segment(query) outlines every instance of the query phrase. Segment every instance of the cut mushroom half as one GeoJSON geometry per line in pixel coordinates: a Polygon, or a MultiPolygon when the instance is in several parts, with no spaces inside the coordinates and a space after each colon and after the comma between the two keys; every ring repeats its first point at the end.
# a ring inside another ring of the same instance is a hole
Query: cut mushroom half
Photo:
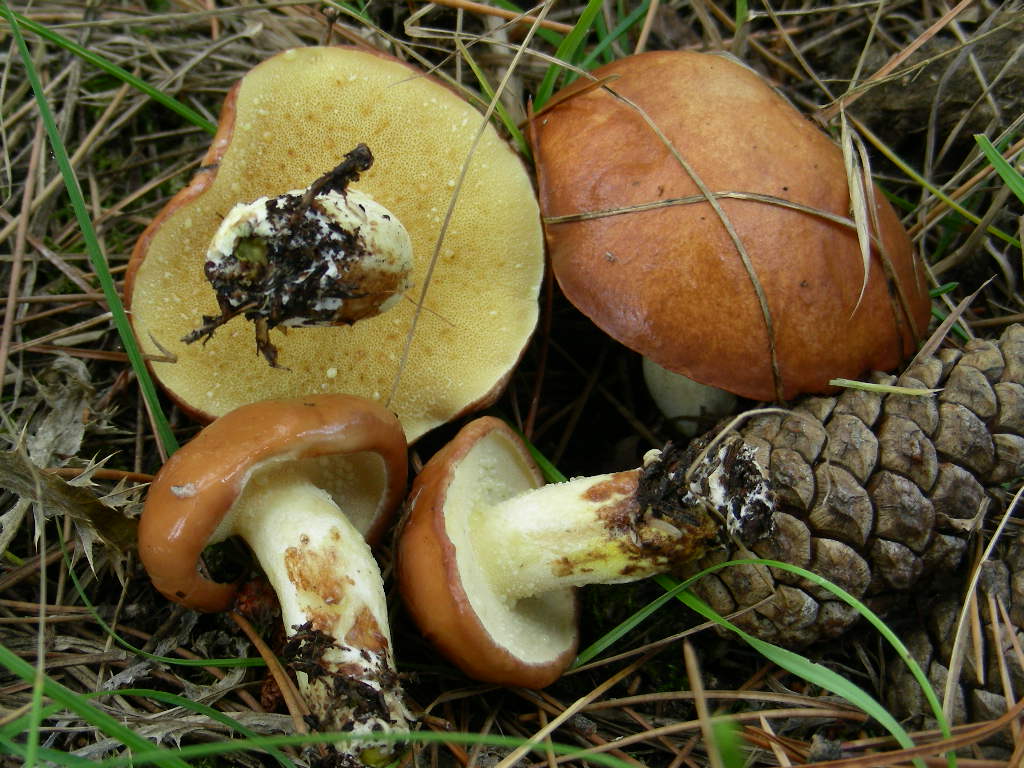
{"type": "Polygon", "coordinates": [[[672,448],[648,453],[641,468],[547,485],[521,438],[502,421],[487,416],[469,423],[449,444],[428,461],[414,483],[398,545],[397,575],[403,599],[422,632],[445,656],[472,678],[493,683],[539,688],[550,684],[564,672],[574,656],[578,637],[574,588],[588,584],[629,582],[676,569],[702,555],[725,531],[750,544],[770,528],[773,503],[763,467],[737,437],[727,437],[704,455],[692,456],[672,448]]]}
{"type": "Polygon", "coordinates": [[[319,731],[348,731],[362,738],[337,744],[338,753],[354,757],[391,753],[395,743],[373,739],[378,731],[407,731],[409,718],[395,670],[382,577],[368,545],[380,539],[404,495],[407,476],[406,441],[396,418],[376,403],[355,396],[321,395],[284,400],[263,401],[234,410],[209,425],[165,464],[150,487],[139,528],[139,554],[156,588],[170,599],[197,610],[216,611],[230,609],[238,585],[211,581],[199,571],[203,548],[237,534],[247,542],[277,593],[286,630],[299,652],[298,681],[319,731]]]}

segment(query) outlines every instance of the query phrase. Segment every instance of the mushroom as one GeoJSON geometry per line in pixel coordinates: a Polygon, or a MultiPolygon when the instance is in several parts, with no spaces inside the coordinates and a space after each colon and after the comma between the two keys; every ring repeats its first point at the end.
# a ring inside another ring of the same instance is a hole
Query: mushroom
{"type": "Polygon", "coordinates": [[[657,51],[623,58],[593,72],[601,87],[580,79],[530,122],[541,206],[554,273],[566,297],[609,335],[670,371],[754,400],[788,400],[800,393],[827,391],[833,377],[855,378],[867,370],[890,370],[914,350],[929,321],[929,298],[922,269],[907,234],[877,188],[869,212],[872,248],[866,264],[850,220],[851,194],[841,149],[785,101],[755,72],[724,56],[677,51],[657,51]]]}
{"type": "Polygon", "coordinates": [[[139,527],[139,555],[156,588],[171,600],[204,612],[229,609],[238,585],[213,581],[199,571],[203,548],[236,534],[246,540],[277,594],[286,630],[300,658],[298,681],[320,731],[347,730],[366,738],[339,746],[339,751],[354,755],[390,752],[395,744],[373,740],[374,731],[407,731],[408,715],[395,671],[382,578],[368,546],[381,538],[404,495],[407,475],[406,441],[396,418],[379,405],[360,397],[341,395],[314,395],[301,398],[263,401],[239,408],[211,423],[167,461],[150,486],[139,527]]]}
{"type": "Polygon", "coordinates": [[[547,485],[524,443],[508,425],[491,416],[471,421],[426,464],[414,482],[397,545],[396,575],[404,602],[423,634],[451,661],[472,678],[493,683],[539,688],[556,680],[572,660],[578,641],[575,588],[586,584],[627,582],[675,569],[696,559],[724,533],[752,543],[768,530],[773,504],[763,470],[749,449],[733,436],[711,445],[706,455],[669,449],[649,452],[641,468],[547,485]]]}
{"type": "Polygon", "coordinates": [[[197,176],[163,208],[136,244],[125,281],[132,322],[144,352],[176,362],[152,361],[152,372],[179,405],[199,420],[208,420],[251,401],[312,393],[345,392],[384,402],[399,418],[410,442],[438,424],[493,401],[504,386],[536,324],[538,291],[543,271],[543,241],[538,208],[530,177],[518,156],[477,110],[441,82],[398,60],[361,49],[341,47],[307,47],[278,54],[249,71],[225,101],[216,135],[197,176]],[[347,191],[367,194],[405,227],[413,250],[411,285],[387,310],[344,326],[268,330],[279,368],[269,367],[255,356],[252,325],[242,316],[226,321],[205,344],[188,344],[181,340],[219,312],[216,294],[204,276],[204,260],[222,220],[235,206],[306,189],[361,143],[369,148],[375,161],[347,191]]]}

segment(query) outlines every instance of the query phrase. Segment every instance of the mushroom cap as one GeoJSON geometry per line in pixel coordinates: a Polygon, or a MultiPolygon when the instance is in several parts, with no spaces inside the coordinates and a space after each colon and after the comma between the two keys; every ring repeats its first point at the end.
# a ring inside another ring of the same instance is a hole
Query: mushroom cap
{"type": "MultiPolygon", "coordinates": [[[[725,226],[686,171],[635,107],[588,82],[579,81],[531,122],[542,214],[554,271],[565,296],[607,333],[670,371],[757,400],[788,399],[802,392],[827,390],[832,377],[855,377],[869,369],[891,370],[914,350],[929,321],[929,295],[909,237],[879,190],[874,191],[880,239],[891,270],[891,285],[877,248],[871,255],[864,295],[860,299],[865,267],[855,230],[815,214],[760,199],[717,199],[746,250],[771,314],[770,334],[755,287],[725,226]],[[777,388],[770,362],[773,345],[780,375],[777,388]],[[592,215],[632,206],[648,206],[616,214],[592,215]],[[550,219],[591,213],[570,222],[550,219]],[[678,203],[656,204],[673,198],[691,198],[678,203]]],[[[660,51],[627,57],[592,72],[610,88],[641,108],[713,193],[755,193],[842,217],[850,217],[850,195],[841,149],[799,113],[754,72],[721,55],[660,51]]]]}
{"type": "Polygon", "coordinates": [[[496,684],[541,688],[558,679],[574,658],[578,642],[578,611],[574,589],[558,590],[508,604],[499,598],[480,571],[478,555],[472,544],[472,523],[477,510],[544,484],[544,478],[519,437],[501,420],[483,416],[467,424],[455,438],[429,460],[414,481],[396,551],[396,576],[403,600],[424,636],[447,658],[471,678],[496,684]]]}
{"type": "Polygon", "coordinates": [[[237,409],[211,423],[167,461],[150,485],[138,531],[139,555],[156,588],[168,598],[200,611],[225,611],[233,601],[237,585],[212,581],[197,570],[203,548],[218,540],[217,531],[246,484],[257,472],[289,462],[303,475],[328,493],[372,546],[387,529],[405,494],[407,475],[407,445],[397,418],[377,403],[355,396],[333,394],[257,402],[237,409]]]}
{"type": "Polygon", "coordinates": [[[185,410],[204,421],[257,399],[341,391],[386,401],[402,363],[404,345],[452,196],[459,191],[396,392],[388,406],[398,414],[409,441],[464,412],[487,405],[498,396],[536,325],[538,292],[543,270],[543,240],[535,195],[527,171],[511,147],[488,125],[474,146],[484,117],[444,84],[394,59],[352,47],[307,47],[278,54],[247,73],[225,102],[214,141],[193,181],[167,204],[138,241],[130,263],[125,290],[135,330],[144,352],[160,356],[162,348],[177,357],[176,363],[152,362],[152,372],[185,410]],[[365,191],[402,221],[411,238],[414,254],[413,289],[389,311],[349,326],[304,328],[271,335],[282,369],[272,369],[256,356],[252,324],[240,316],[230,321],[206,343],[187,345],[179,340],[202,324],[202,316],[219,314],[214,293],[202,272],[205,253],[222,218],[237,203],[304,187],[330,169],[360,141],[370,146],[376,161],[351,188],[365,191]],[[472,155],[467,175],[458,187],[463,163],[472,155]]]}

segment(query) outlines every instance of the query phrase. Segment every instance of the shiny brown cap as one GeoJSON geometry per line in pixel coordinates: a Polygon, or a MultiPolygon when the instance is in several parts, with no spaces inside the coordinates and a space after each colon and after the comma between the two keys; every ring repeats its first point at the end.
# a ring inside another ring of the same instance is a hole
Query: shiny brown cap
{"type": "Polygon", "coordinates": [[[385,467],[385,486],[376,507],[348,517],[371,545],[382,536],[404,496],[407,478],[406,438],[395,416],[374,402],[350,395],[315,395],[291,399],[262,401],[236,409],[210,424],[168,460],[150,486],[139,528],[139,554],[156,588],[171,600],[201,611],[227,610],[235,596],[236,584],[214,582],[199,572],[200,557],[252,474],[265,464],[361,453],[378,454],[385,467]]]}
{"type": "Polygon", "coordinates": [[[789,399],[802,392],[824,391],[833,377],[855,377],[870,369],[891,370],[915,350],[930,318],[928,287],[908,236],[880,190],[875,189],[874,232],[883,245],[871,254],[865,293],[858,303],[866,271],[855,230],[826,217],[851,217],[851,201],[841,149],[754,72],[722,55],[659,51],[624,58],[592,72],[624,99],[581,79],[560,94],[556,105],[537,114],[531,125],[542,212],[554,272],[566,297],[608,334],[667,369],[700,382],[758,400],[789,399]],[[749,255],[752,278],[727,228],[653,124],[712,192],[749,255]],[[756,287],[762,289],[770,326],[756,287]]]}
{"type": "MultiPolygon", "coordinates": [[[[503,685],[542,688],[560,677],[575,656],[578,640],[578,610],[573,588],[526,599],[498,611],[505,623],[490,626],[479,609],[488,596],[484,585],[479,584],[476,595],[470,584],[481,581],[463,569],[472,569],[473,555],[459,552],[448,531],[464,528],[464,520],[449,520],[453,510],[445,506],[450,486],[470,452],[491,440],[500,461],[520,464],[522,477],[519,487],[506,483],[499,493],[507,498],[545,483],[542,475],[520,438],[502,420],[484,416],[467,424],[448,445],[432,457],[415,479],[409,499],[406,519],[398,540],[396,573],[403,600],[423,634],[443,655],[473,679],[503,685]]],[[[499,502],[492,491],[488,500],[499,502]]]]}

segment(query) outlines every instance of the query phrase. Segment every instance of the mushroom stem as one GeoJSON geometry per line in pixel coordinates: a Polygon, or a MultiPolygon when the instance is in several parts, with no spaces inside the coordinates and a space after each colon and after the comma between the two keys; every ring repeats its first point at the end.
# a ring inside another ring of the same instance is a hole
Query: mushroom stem
{"type": "Polygon", "coordinates": [[[391,752],[395,744],[372,740],[373,732],[407,730],[408,717],[393,660],[382,577],[368,545],[330,495],[301,475],[283,468],[261,472],[251,480],[215,538],[230,533],[240,535],[249,544],[276,592],[289,637],[285,654],[292,657],[300,687],[321,732],[343,730],[368,737],[339,746],[339,750],[365,758],[366,751],[391,752]]]}
{"type": "Polygon", "coordinates": [[[203,325],[181,339],[187,343],[211,338],[216,329],[241,313],[256,326],[257,349],[276,367],[276,348],[268,339],[268,330],[280,326],[348,325],[379,314],[394,306],[411,284],[412,246],[408,233],[395,216],[365,192],[346,188],[374,163],[368,146],[360,144],[336,167],[304,189],[236,204],[224,217],[207,250],[204,272],[216,293],[221,315],[204,317],[203,325]]]}
{"type": "Polygon", "coordinates": [[[498,457],[508,450],[503,432],[494,431],[462,459],[462,469],[448,489],[448,504],[466,504],[472,511],[467,520],[476,561],[494,593],[511,602],[560,589],[591,584],[628,582],[667,572],[700,556],[725,531],[767,525],[771,503],[763,470],[750,455],[738,455],[741,443],[732,437],[698,460],[674,448],[648,452],[642,468],[546,485],[503,498],[500,489],[507,486],[503,473],[516,465],[498,457]],[[494,492],[480,494],[480,488],[489,486],[494,492]]]}
{"type": "MultiPolygon", "coordinates": [[[[671,564],[670,554],[684,533],[670,523],[641,512],[636,498],[640,470],[631,471],[582,478],[538,488],[478,511],[476,546],[484,572],[498,594],[511,601],[553,590],[596,583],[615,583],[635,580],[667,570],[671,564]]],[[[706,516],[693,532],[701,540],[712,537],[717,528],[706,516]]]]}

